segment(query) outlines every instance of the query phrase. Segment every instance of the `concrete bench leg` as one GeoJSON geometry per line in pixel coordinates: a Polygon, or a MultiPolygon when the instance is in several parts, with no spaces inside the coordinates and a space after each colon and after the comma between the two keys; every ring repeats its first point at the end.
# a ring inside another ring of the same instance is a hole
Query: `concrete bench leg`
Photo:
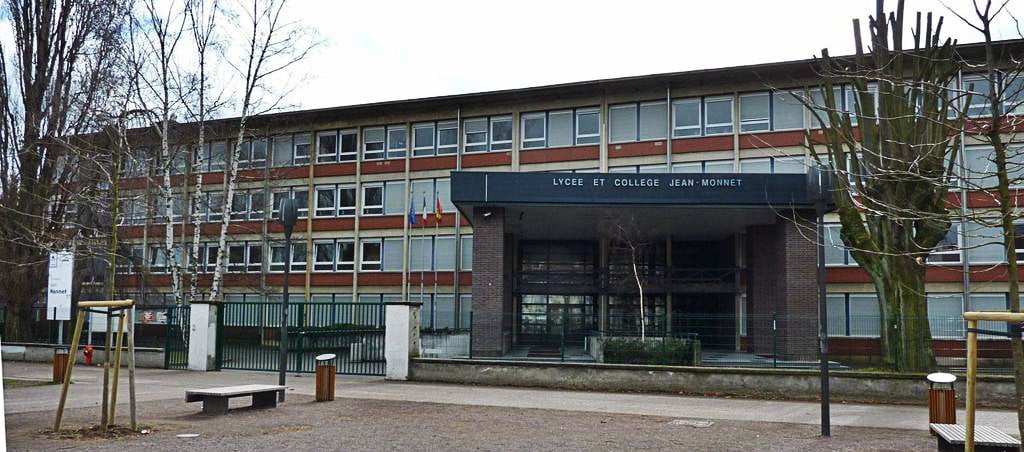
{"type": "Polygon", "coordinates": [[[227,414],[228,410],[229,401],[228,397],[205,396],[203,400],[203,413],[210,415],[222,415],[227,414]]]}
{"type": "Polygon", "coordinates": [[[277,403],[277,391],[273,392],[269,392],[253,393],[253,402],[252,406],[256,408],[272,408],[276,407],[277,403]]]}

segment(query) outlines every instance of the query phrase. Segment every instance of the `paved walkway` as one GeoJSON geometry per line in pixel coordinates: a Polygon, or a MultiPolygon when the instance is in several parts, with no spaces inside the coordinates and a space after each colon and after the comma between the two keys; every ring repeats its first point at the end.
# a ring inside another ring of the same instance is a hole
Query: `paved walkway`
{"type": "MultiPolygon", "coordinates": [[[[338,375],[336,395],[343,398],[442,403],[446,404],[540,409],[744,421],[762,421],[817,425],[820,419],[819,403],[801,402],[643,394],[589,392],[520,388],[468,386],[407,382],[387,382],[378,377],[355,377],[338,375]]],[[[229,371],[200,373],[174,370],[138,369],[136,382],[139,401],[184,399],[184,389],[255,383],[276,384],[278,375],[269,372],[229,371]]],[[[840,426],[927,430],[927,408],[923,406],[832,404],[832,425],[840,426]]],[[[22,387],[5,393],[5,413],[11,414],[55,410],[60,385],[22,387]]],[[[76,366],[68,404],[70,408],[98,406],[101,388],[101,368],[76,366]]],[[[3,369],[4,378],[50,379],[51,367],[47,364],[4,362],[3,369]]],[[[980,410],[977,414],[979,424],[990,425],[1007,432],[1017,432],[1016,412],[1002,410],[980,410]]],[[[314,379],[312,374],[288,375],[289,393],[314,395],[314,379]]],[[[128,401],[127,373],[123,370],[118,401],[128,401]]],[[[962,412],[957,416],[961,423],[964,418],[962,412]]]]}

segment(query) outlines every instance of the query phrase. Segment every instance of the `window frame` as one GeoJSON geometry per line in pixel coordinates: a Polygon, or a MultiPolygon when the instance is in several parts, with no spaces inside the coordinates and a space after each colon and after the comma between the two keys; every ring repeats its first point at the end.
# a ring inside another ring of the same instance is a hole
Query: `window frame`
{"type": "Polygon", "coordinates": [[[336,217],[355,217],[359,203],[359,198],[356,192],[357,190],[356,184],[338,184],[336,187],[336,217]],[[353,206],[342,206],[342,198],[343,200],[342,192],[346,190],[353,190],[353,206]]]}
{"type": "Polygon", "coordinates": [[[297,133],[292,135],[292,166],[300,166],[309,165],[311,160],[310,147],[311,147],[310,134],[306,133],[297,133]],[[299,150],[304,148],[305,150],[303,155],[299,150]],[[304,140],[304,142],[300,142],[300,140],[304,140]]]}
{"type": "Polygon", "coordinates": [[[706,96],[701,99],[701,108],[702,136],[721,136],[734,134],[736,130],[735,100],[732,95],[722,95],[718,96],[706,96]],[[728,110],[729,112],[730,122],[726,123],[709,123],[707,109],[709,103],[716,103],[719,102],[726,102],[729,106],[728,110]],[[712,127],[719,128],[724,128],[727,124],[730,130],[712,133],[707,130],[712,127]]]}
{"type": "Polygon", "coordinates": [[[358,256],[360,272],[381,272],[383,268],[383,238],[367,238],[359,240],[359,256],[358,256]],[[366,245],[377,245],[377,254],[378,256],[376,260],[366,260],[366,245]],[[368,264],[372,266],[376,266],[376,268],[367,268],[368,264]]]}
{"type": "Polygon", "coordinates": [[[488,140],[487,152],[503,152],[512,150],[515,137],[514,126],[514,120],[512,115],[499,115],[488,117],[488,140]],[[510,137],[506,140],[495,140],[495,124],[507,122],[509,125],[510,137]]]}
{"type": "Polygon", "coordinates": [[[434,139],[435,143],[435,155],[454,155],[458,153],[459,141],[459,122],[456,120],[449,120],[445,121],[436,121],[434,125],[435,135],[434,139]],[[455,142],[450,144],[441,145],[441,135],[442,129],[446,131],[451,130],[455,130],[455,142]]]}
{"type": "Polygon", "coordinates": [[[317,185],[313,187],[315,192],[314,201],[314,218],[319,218],[334,217],[338,216],[339,197],[338,199],[338,186],[336,185],[317,185]],[[332,206],[328,207],[321,207],[320,199],[320,192],[330,192],[332,199],[332,206]]]}
{"type": "Polygon", "coordinates": [[[386,126],[385,135],[385,158],[388,160],[396,160],[405,158],[409,148],[409,129],[404,125],[391,125],[386,126]],[[401,148],[396,147],[392,149],[392,134],[396,132],[401,133],[404,144],[401,148]]]}
{"type": "Polygon", "coordinates": [[[437,140],[438,138],[436,122],[426,122],[422,123],[416,123],[412,124],[412,158],[435,156],[437,153],[437,140]],[[417,144],[418,131],[423,130],[428,128],[430,129],[431,142],[429,146],[421,146],[417,144]]]}
{"type": "Polygon", "coordinates": [[[313,267],[312,272],[316,273],[333,272],[336,270],[337,256],[337,245],[335,240],[314,240],[313,243],[314,254],[312,262],[313,262],[313,267]],[[321,254],[321,250],[324,245],[330,248],[331,258],[330,262],[324,262],[320,261],[321,254]],[[324,268],[325,264],[327,268],[324,268]]]}
{"type": "Polygon", "coordinates": [[[360,206],[359,210],[361,216],[382,216],[384,213],[384,182],[373,182],[371,183],[363,183],[360,190],[360,206]],[[378,204],[371,205],[367,204],[367,189],[379,189],[381,202],[378,204]],[[379,209],[379,212],[372,212],[368,213],[367,209],[379,209]]]}
{"type": "Polygon", "coordinates": [[[639,125],[639,117],[638,119],[639,105],[636,103],[628,103],[624,104],[618,104],[608,107],[609,113],[609,144],[630,143],[638,141],[639,125]],[[615,139],[615,133],[612,132],[613,123],[612,119],[615,115],[612,111],[627,110],[632,109],[632,113],[633,137],[626,139],[615,139]]]}
{"type": "Polygon", "coordinates": [[[533,112],[529,113],[524,113],[520,115],[521,128],[520,139],[520,149],[524,150],[539,149],[547,146],[547,112],[533,112]],[[541,137],[528,138],[526,133],[527,127],[527,121],[536,121],[539,120],[541,125],[541,137]]]}
{"type": "Polygon", "coordinates": [[[355,268],[356,257],[355,240],[350,238],[348,239],[339,239],[335,240],[335,267],[337,272],[353,272],[355,268]],[[343,251],[343,247],[345,244],[352,245],[352,261],[347,261],[343,260],[344,255],[343,251]],[[349,268],[343,268],[343,266],[347,266],[349,268]]]}
{"type": "MultiPolygon", "coordinates": [[[[574,134],[573,144],[576,146],[591,146],[600,143],[601,135],[601,113],[599,107],[584,107],[574,109],[574,134]],[[597,131],[594,133],[589,133],[585,134],[581,133],[580,121],[581,116],[596,115],[597,123],[597,131]],[[586,140],[581,142],[581,139],[586,140]],[[593,139],[596,141],[589,141],[593,139]]],[[[545,134],[545,138],[548,138],[549,132],[546,124],[545,134]]]]}
{"type": "Polygon", "coordinates": [[[387,128],[383,126],[374,126],[370,127],[362,127],[360,135],[361,137],[360,146],[362,157],[362,161],[370,161],[385,160],[387,153],[387,128]],[[370,135],[379,131],[381,134],[381,140],[368,141],[370,135]],[[372,144],[375,145],[380,145],[380,149],[369,150],[367,146],[372,144]]]}
{"type": "Polygon", "coordinates": [[[317,164],[324,163],[330,163],[337,162],[339,157],[339,135],[337,130],[331,130],[329,131],[320,131],[316,132],[316,150],[317,148],[316,161],[317,164]],[[325,137],[332,137],[334,141],[332,152],[327,154],[323,153],[323,148],[322,139],[325,137]]]}
{"type": "Polygon", "coordinates": [[[739,130],[741,134],[760,133],[772,131],[772,119],[773,115],[772,106],[772,91],[755,91],[753,92],[745,92],[739,94],[739,130]],[[744,119],[744,100],[764,97],[766,112],[766,116],[749,119],[744,119]]]}
{"type": "Polygon", "coordinates": [[[489,151],[490,133],[490,122],[488,117],[480,117],[478,118],[468,118],[463,120],[462,129],[463,153],[483,153],[489,151]],[[467,124],[471,122],[476,124],[482,123],[483,127],[483,131],[471,131],[467,124]],[[470,142],[470,135],[476,135],[483,134],[483,141],[470,142]]]}
{"type": "Polygon", "coordinates": [[[683,138],[699,137],[703,135],[703,116],[702,99],[698,97],[694,98],[685,98],[672,100],[671,105],[671,135],[672,139],[683,138]],[[678,111],[676,105],[695,104],[697,112],[697,121],[695,125],[682,126],[678,126],[678,111]],[[692,130],[697,133],[691,134],[680,134],[676,132],[681,130],[683,131],[692,130]]]}

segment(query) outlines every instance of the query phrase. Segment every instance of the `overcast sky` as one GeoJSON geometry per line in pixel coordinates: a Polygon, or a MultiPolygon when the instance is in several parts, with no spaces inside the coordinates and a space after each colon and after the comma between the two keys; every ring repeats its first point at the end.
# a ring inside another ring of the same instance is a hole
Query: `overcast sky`
{"type": "MultiPolygon", "coordinates": [[[[616,77],[810,58],[826,46],[834,55],[852,52],[852,19],[859,16],[865,24],[867,15],[874,11],[874,0],[831,0],[597,1],[522,0],[498,2],[474,1],[368,1],[294,0],[291,5],[295,17],[316,30],[324,42],[317,52],[295,68],[298,78],[306,77],[287,102],[303,109],[522,87],[616,77]]],[[[979,41],[980,35],[946,12],[938,0],[906,0],[908,23],[912,23],[915,11],[936,11],[947,15],[943,33],[964,42],[979,41]]],[[[999,26],[996,37],[1003,40],[1020,36],[1008,16],[999,26]]],[[[964,13],[972,13],[970,0],[949,0],[945,3],[964,13]]],[[[1012,11],[1023,9],[1021,0],[1014,0],[1012,11]]],[[[897,1],[889,0],[886,7],[895,8],[897,1]]]]}

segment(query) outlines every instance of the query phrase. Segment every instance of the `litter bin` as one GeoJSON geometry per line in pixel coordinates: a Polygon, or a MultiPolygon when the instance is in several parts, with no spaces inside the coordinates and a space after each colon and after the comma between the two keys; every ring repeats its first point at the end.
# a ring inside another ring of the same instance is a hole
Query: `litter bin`
{"type": "Polygon", "coordinates": [[[336,355],[332,354],[322,354],[315,357],[316,365],[316,402],[333,401],[335,397],[335,383],[336,367],[334,363],[336,355]]]}
{"type": "Polygon", "coordinates": [[[954,383],[956,379],[955,375],[939,372],[929,374],[926,378],[929,383],[928,397],[929,417],[929,423],[948,424],[956,424],[956,399],[954,387],[954,383]]]}
{"type": "Polygon", "coordinates": [[[63,383],[64,377],[68,363],[69,349],[66,347],[59,346],[54,348],[53,369],[52,382],[56,384],[63,383]]]}

